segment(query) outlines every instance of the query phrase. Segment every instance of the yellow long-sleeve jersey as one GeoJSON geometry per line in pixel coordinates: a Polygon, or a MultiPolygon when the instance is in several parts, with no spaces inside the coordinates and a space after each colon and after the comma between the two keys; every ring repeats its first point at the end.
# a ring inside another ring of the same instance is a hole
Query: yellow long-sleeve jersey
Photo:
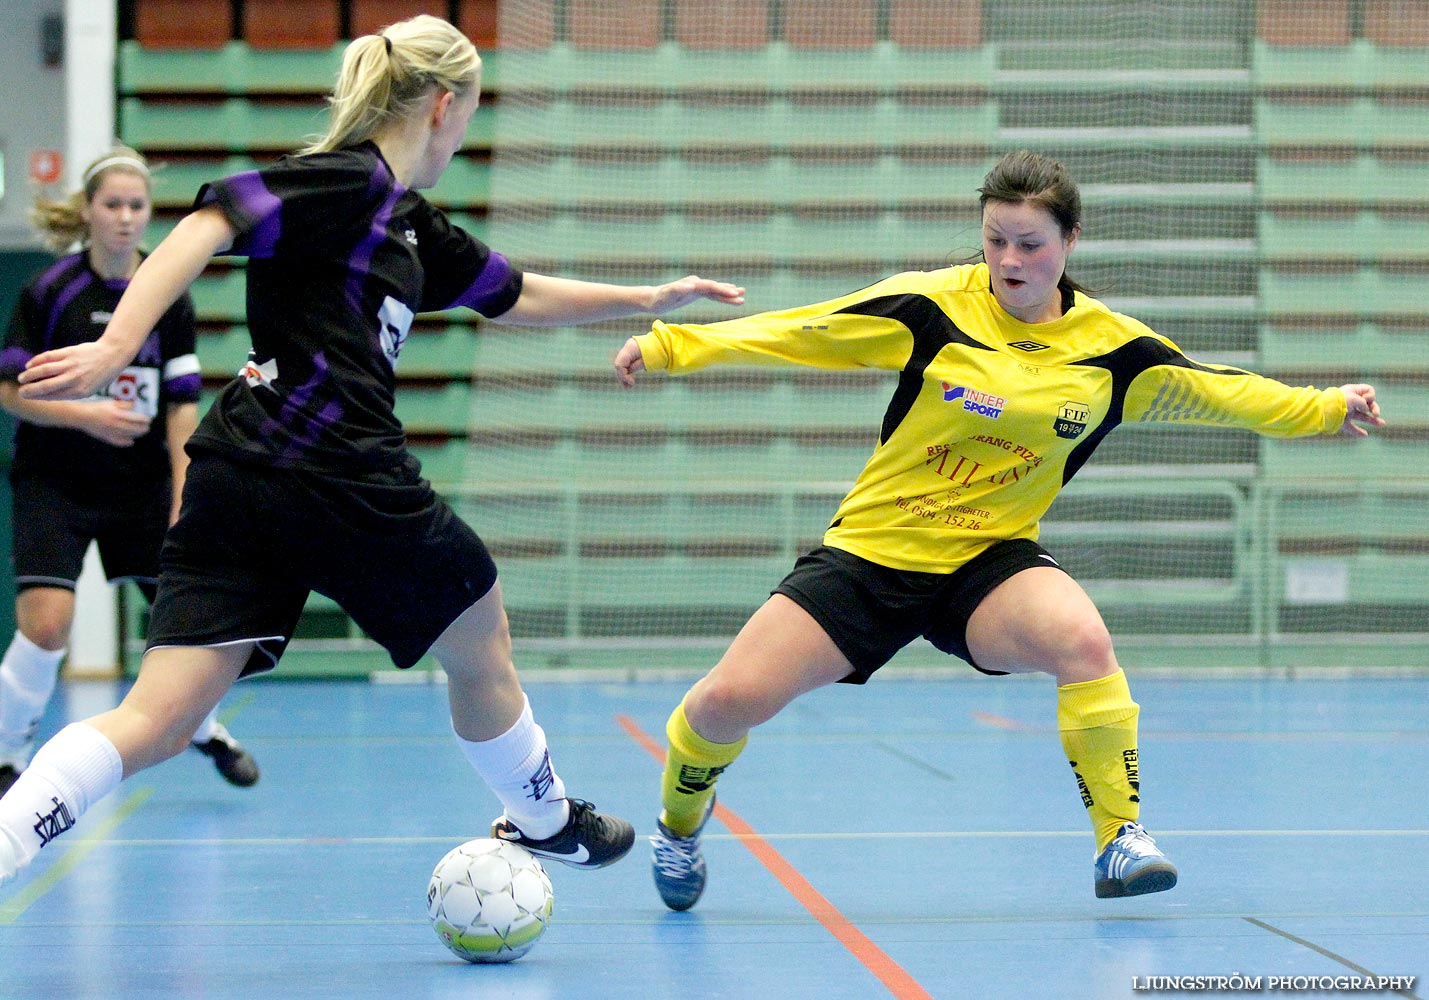
{"type": "Polygon", "coordinates": [[[651,332],[637,338],[646,368],[680,374],[719,363],[804,365],[830,369],[878,368],[900,373],[880,428],[878,444],[828,528],[823,543],[891,568],[948,574],[995,542],[1016,538],[1037,539],[1039,521],[1057,495],[1110,431],[1124,421],[1156,421],[1247,428],[1267,436],[1292,437],[1336,431],[1346,417],[1346,401],[1338,389],[1295,388],[1241,369],[1200,364],[1186,357],[1170,340],[1080,292],[1060,320],[1026,325],[1001,309],[992,293],[985,263],[894,275],[862,290],[825,302],[708,325],[654,324],[651,332]]]}

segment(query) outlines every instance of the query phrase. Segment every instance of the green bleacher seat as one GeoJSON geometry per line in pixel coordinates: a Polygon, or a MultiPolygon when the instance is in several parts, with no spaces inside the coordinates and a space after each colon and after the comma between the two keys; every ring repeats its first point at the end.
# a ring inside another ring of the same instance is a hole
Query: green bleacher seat
{"type": "Polygon", "coordinates": [[[1399,371],[1416,372],[1429,371],[1429,360],[1423,356],[1421,346],[1429,336],[1429,320],[1421,328],[1396,331],[1371,322],[1358,322],[1354,319],[1343,319],[1333,326],[1311,325],[1306,327],[1262,325],[1260,335],[1259,366],[1268,371],[1325,371],[1342,375],[1346,380],[1354,373],[1359,377],[1399,371]]]}
{"type": "Polygon", "coordinates": [[[201,321],[243,323],[246,317],[246,274],[242,268],[213,267],[204,272],[190,288],[197,318],[201,321]]]}
{"type": "Polygon", "coordinates": [[[650,432],[721,431],[736,434],[742,430],[781,434],[794,431],[827,429],[866,430],[870,448],[893,386],[885,380],[860,380],[861,385],[831,383],[826,393],[796,385],[792,379],[751,379],[752,385],[742,386],[730,380],[689,378],[643,380],[634,390],[624,390],[611,374],[608,382],[602,377],[593,383],[564,381],[534,392],[529,386],[484,382],[475,387],[471,412],[471,428],[531,430],[584,428],[650,432]]]}
{"type": "Polygon", "coordinates": [[[484,160],[468,156],[456,156],[451,161],[437,185],[423,193],[432,203],[444,209],[454,209],[486,206],[490,200],[490,166],[484,160]]]}
{"type": "Polygon", "coordinates": [[[230,41],[218,50],[148,49],[131,39],[119,42],[118,71],[120,93],[125,95],[158,94],[325,94],[330,92],[336,80],[346,42],[325,48],[254,48],[242,41],[230,41]]]}
{"type": "Polygon", "coordinates": [[[1259,191],[1262,201],[1269,204],[1301,204],[1313,207],[1336,203],[1360,205],[1421,205],[1429,203],[1429,155],[1419,158],[1381,158],[1370,153],[1362,153],[1348,160],[1330,159],[1292,159],[1262,156],[1258,165],[1259,191]]]}
{"type": "Polygon", "coordinates": [[[1347,266],[1328,274],[1323,267],[1312,266],[1300,271],[1283,265],[1263,268],[1260,274],[1260,296],[1262,312],[1267,315],[1303,314],[1374,316],[1423,316],[1428,310],[1423,295],[1424,273],[1420,267],[1404,269],[1364,266],[1347,266]]]}
{"type": "Polygon", "coordinates": [[[562,489],[574,486],[607,485],[615,474],[630,488],[686,489],[693,485],[748,486],[752,484],[788,482],[792,473],[802,481],[850,484],[873,450],[875,427],[859,440],[820,436],[796,438],[767,435],[708,435],[608,433],[603,436],[509,431],[474,427],[469,444],[468,468],[483,481],[524,484],[529,489],[562,489]]]}
{"type": "Polygon", "coordinates": [[[423,476],[430,480],[439,491],[448,491],[457,488],[466,481],[467,473],[468,450],[466,440],[459,438],[440,439],[419,439],[408,440],[408,448],[420,462],[423,476]]]}
{"type": "Polygon", "coordinates": [[[499,377],[527,369],[535,358],[558,359],[562,371],[574,374],[599,374],[613,373],[611,361],[623,343],[623,337],[649,331],[648,323],[635,320],[621,333],[601,329],[589,332],[579,328],[518,328],[488,324],[472,337],[473,369],[480,376],[499,377]]]}
{"type": "MultiPolygon", "coordinates": [[[[1261,471],[1266,477],[1314,481],[1329,479],[1363,479],[1369,469],[1382,480],[1423,477],[1423,439],[1414,434],[1400,435],[1379,430],[1366,439],[1349,440],[1337,437],[1317,437],[1285,441],[1266,439],[1261,446],[1261,471]]],[[[1379,402],[1391,421],[1397,421],[1391,400],[1381,397],[1379,402]]]]}
{"type": "Polygon", "coordinates": [[[1429,592],[1429,560],[1420,555],[1398,555],[1373,552],[1366,552],[1348,557],[1348,593],[1353,595],[1353,604],[1358,605],[1402,607],[1406,610],[1387,627],[1382,619],[1376,624],[1385,631],[1423,632],[1429,625],[1429,616],[1426,612],[1423,595],[1429,592]]]}
{"type": "Polygon", "coordinates": [[[255,158],[248,156],[229,156],[197,160],[166,160],[157,156],[152,178],[152,196],[155,207],[187,211],[192,205],[201,185],[237,173],[254,169],[259,165],[255,158]]]}
{"type": "Polygon", "coordinates": [[[396,369],[399,378],[418,376],[469,376],[473,370],[476,356],[478,335],[477,328],[469,324],[454,324],[435,330],[415,326],[402,346],[396,369]]]}
{"type": "Polygon", "coordinates": [[[433,384],[407,382],[399,383],[395,396],[395,413],[409,434],[464,434],[469,426],[469,413],[471,405],[471,387],[465,380],[433,384]]]}
{"type": "Polygon", "coordinates": [[[704,205],[732,208],[785,203],[820,207],[955,203],[974,209],[977,189],[993,161],[980,155],[962,162],[943,155],[841,153],[833,146],[819,152],[717,155],[662,153],[652,158],[634,160],[616,153],[605,157],[566,153],[503,169],[493,176],[492,200],[508,207],[528,203],[537,208],[657,205],[661,206],[704,205]]]}
{"type": "MultiPolygon", "coordinates": [[[[330,46],[257,47],[240,40],[230,40],[217,49],[147,48],[133,39],[120,41],[117,54],[118,90],[122,96],[173,94],[323,94],[332,91],[348,41],[344,40],[330,46]]],[[[500,91],[502,53],[492,47],[482,51],[482,93],[491,94],[500,91]]]]}
{"type": "Polygon", "coordinates": [[[997,132],[998,148],[1057,148],[1065,158],[1094,156],[1110,149],[1134,149],[1142,157],[1164,156],[1182,160],[1190,152],[1209,159],[1207,153],[1224,153],[1226,158],[1215,167],[1221,172],[1234,162],[1236,153],[1250,150],[1256,137],[1251,124],[1234,123],[1209,125],[1057,126],[1003,127],[997,132]]]}
{"type": "Polygon", "coordinates": [[[1346,211],[1294,212],[1283,211],[1261,212],[1259,220],[1260,256],[1267,261],[1320,261],[1346,259],[1367,262],[1381,260],[1429,260],[1429,227],[1421,215],[1402,212],[1377,212],[1363,209],[1346,211]]]}
{"type": "MultiPolygon", "coordinates": [[[[742,549],[746,551],[779,549],[776,539],[787,533],[794,514],[791,497],[776,490],[706,493],[693,491],[655,492],[624,491],[547,493],[534,497],[526,493],[501,493],[502,484],[494,483],[490,492],[463,492],[452,499],[453,507],[493,545],[547,555],[570,552],[572,546],[629,547],[632,556],[637,549],[651,550],[650,524],[660,525],[658,545],[697,550],[742,549]]],[[[826,510],[814,514],[808,522],[814,530],[822,528],[839,497],[831,497],[826,510]]]]}
{"type": "Polygon", "coordinates": [[[1326,623],[1326,608],[1333,607],[1341,615],[1354,615],[1357,608],[1370,624],[1354,631],[1399,632],[1423,632],[1429,628],[1429,616],[1422,597],[1429,587],[1429,560],[1420,554],[1388,553],[1366,546],[1363,550],[1354,552],[1333,552],[1324,558],[1298,553],[1273,559],[1269,573],[1275,599],[1289,606],[1284,610],[1288,619],[1299,620],[1306,631],[1349,631],[1342,625],[1326,623]],[[1309,572],[1325,573],[1325,562],[1341,564],[1346,575],[1343,592],[1353,597],[1328,599],[1318,602],[1303,599],[1288,601],[1286,581],[1295,565],[1310,560],[1309,572]],[[1401,609],[1386,623],[1384,612],[1385,608],[1401,609]]]}
{"type": "Polygon", "coordinates": [[[770,590],[791,569],[792,561],[784,555],[745,559],[693,558],[682,555],[643,558],[590,558],[583,560],[584,571],[576,576],[573,595],[580,604],[611,608],[642,609],[648,607],[700,607],[735,604],[753,611],[767,598],[770,590]]]}
{"type": "Polygon", "coordinates": [[[503,92],[529,90],[541,92],[604,91],[794,93],[834,89],[854,93],[887,93],[917,91],[936,93],[983,91],[997,69],[997,52],[991,45],[968,49],[918,49],[881,42],[862,52],[859,59],[831,57],[828,51],[797,50],[778,42],[746,50],[694,49],[667,42],[641,52],[581,49],[563,42],[538,50],[510,50],[501,52],[501,84],[503,92]]]}
{"type": "MultiPolygon", "coordinates": [[[[639,267],[630,269],[634,280],[670,280],[694,271],[703,271],[707,276],[735,281],[747,287],[746,304],[737,308],[695,303],[671,318],[685,323],[711,323],[769,310],[790,308],[815,303],[859,290],[899,269],[902,262],[861,259],[845,263],[776,270],[755,248],[750,248],[742,262],[682,253],[679,267],[666,262],[637,260],[639,267]]],[[[519,245],[504,228],[493,235],[496,246],[529,269],[581,279],[603,281],[611,278],[588,265],[585,269],[570,264],[571,255],[558,260],[522,255],[519,245]]],[[[1167,303],[1163,315],[1184,314],[1198,316],[1219,314],[1215,298],[1187,303],[1167,303]]],[[[632,320],[626,334],[648,330],[642,321],[632,320]]],[[[945,261],[918,262],[923,267],[941,267],[945,261]]],[[[1244,312],[1248,306],[1238,302],[1232,311],[1244,312]]],[[[462,313],[454,311],[449,318],[459,322],[462,313]]],[[[626,261],[607,251],[606,259],[626,261]]]]}
{"type": "Polygon", "coordinates": [[[241,154],[256,150],[287,150],[299,148],[324,131],[327,123],[326,109],[318,98],[292,103],[263,102],[244,98],[228,98],[218,101],[152,101],[136,98],[124,98],[120,103],[119,127],[127,142],[149,153],[176,151],[224,151],[241,154]]]}
{"type": "Polygon", "coordinates": [[[730,106],[724,99],[658,98],[627,106],[601,102],[559,100],[535,106],[503,102],[498,139],[515,147],[537,147],[555,150],[606,149],[674,150],[692,148],[746,148],[827,153],[829,149],[957,148],[990,149],[998,140],[997,105],[987,101],[910,104],[889,96],[827,103],[775,96],[730,106]]]}
{"type": "MultiPolygon", "coordinates": [[[[293,151],[325,133],[328,122],[327,108],[318,97],[292,102],[231,97],[220,100],[153,100],[131,97],[120,100],[119,128],[128,143],[148,153],[181,152],[226,152],[241,154],[263,151],[293,151]]],[[[463,149],[490,149],[494,128],[494,105],[480,105],[463,142],[463,149]]]]}
{"type": "Polygon", "coordinates": [[[1252,51],[1253,81],[1260,90],[1323,90],[1328,88],[1346,90],[1404,87],[1418,89],[1423,87],[1425,72],[1425,50],[1413,47],[1381,46],[1361,37],[1344,46],[1303,47],[1272,45],[1256,39],[1252,51]]]}
{"type": "MultiPolygon", "coordinates": [[[[944,213],[909,218],[892,211],[874,209],[837,215],[780,211],[653,213],[621,217],[564,215],[549,219],[534,217],[520,222],[504,221],[495,232],[503,248],[542,245],[542,238],[563,248],[562,261],[571,266],[596,266],[614,261],[651,268],[687,259],[696,251],[704,266],[746,267],[755,262],[771,264],[844,265],[853,260],[866,260],[874,270],[887,271],[889,261],[915,260],[936,267],[956,252],[969,257],[977,251],[979,239],[974,208],[963,219],[951,220],[944,213]]],[[[1165,254],[1184,256],[1198,247],[1167,247],[1165,254]]],[[[1244,257],[1244,248],[1233,251],[1244,257]]]]}
{"type": "Polygon", "coordinates": [[[1292,484],[1272,482],[1263,490],[1266,526],[1272,542],[1267,580],[1273,602],[1281,607],[1282,626],[1311,631],[1357,627],[1349,621],[1359,617],[1358,630],[1420,632],[1429,627],[1429,613],[1422,598],[1429,581],[1429,556],[1423,546],[1423,518],[1429,514],[1429,496],[1421,479],[1396,482],[1392,472],[1372,483],[1353,476],[1337,490],[1321,475],[1292,484]],[[1322,579],[1328,574],[1344,574],[1339,587],[1327,587],[1322,594],[1291,593],[1292,580],[1322,579]]]}
{"type": "Polygon", "coordinates": [[[1283,552],[1311,550],[1316,543],[1332,548],[1345,545],[1368,546],[1387,543],[1420,542],[1424,538],[1423,525],[1429,522],[1429,492],[1417,488],[1399,489],[1393,483],[1365,484],[1360,490],[1328,492],[1308,482],[1303,488],[1278,487],[1270,492],[1267,514],[1270,528],[1283,552]]]}
{"type": "Polygon", "coordinates": [[[1373,97],[1316,97],[1313,101],[1262,97],[1255,102],[1255,124],[1258,140],[1268,146],[1312,147],[1319,146],[1365,149],[1381,145],[1397,147],[1429,147],[1429,124],[1420,105],[1380,101],[1373,97]]]}
{"type": "Polygon", "coordinates": [[[240,370],[247,360],[251,344],[251,338],[246,326],[237,326],[213,331],[200,331],[197,340],[197,353],[204,377],[230,377],[240,370]]]}

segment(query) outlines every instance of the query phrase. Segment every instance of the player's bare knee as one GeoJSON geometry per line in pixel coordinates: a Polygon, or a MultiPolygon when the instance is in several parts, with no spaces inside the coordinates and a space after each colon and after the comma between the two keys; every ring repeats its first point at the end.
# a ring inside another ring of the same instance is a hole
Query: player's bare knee
{"type": "Polygon", "coordinates": [[[69,640],[70,622],[67,617],[49,616],[31,616],[21,631],[25,638],[41,649],[48,651],[58,651],[66,648],[69,640]]]}
{"type": "Polygon", "coordinates": [[[1110,635],[1104,624],[1098,619],[1083,620],[1063,624],[1056,632],[1057,640],[1048,644],[1043,655],[1047,672],[1055,675],[1063,683],[1095,679],[1115,669],[1116,663],[1110,635]]]}
{"type": "MultiPolygon", "coordinates": [[[[723,742],[713,733],[704,732],[699,728],[702,721],[706,727],[724,732],[732,729],[747,730],[772,718],[783,706],[782,702],[775,704],[759,688],[712,675],[703,679],[691,693],[697,704],[691,723],[701,734],[717,742],[723,742]]],[[[691,713],[691,704],[687,700],[686,711],[688,717],[691,713]]]]}

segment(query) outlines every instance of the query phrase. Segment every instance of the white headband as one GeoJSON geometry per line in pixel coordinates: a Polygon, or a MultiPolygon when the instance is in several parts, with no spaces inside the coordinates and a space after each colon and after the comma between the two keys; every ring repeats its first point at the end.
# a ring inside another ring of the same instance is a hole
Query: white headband
{"type": "Polygon", "coordinates": [[[102,171],[111,167],[123,165],[135,169],[146,178],[150,176],[149,168],[143,161],[129,155],[114,155],[100,160],[88,168],[83,175],[83,183],[87,184],[102,171]]]}

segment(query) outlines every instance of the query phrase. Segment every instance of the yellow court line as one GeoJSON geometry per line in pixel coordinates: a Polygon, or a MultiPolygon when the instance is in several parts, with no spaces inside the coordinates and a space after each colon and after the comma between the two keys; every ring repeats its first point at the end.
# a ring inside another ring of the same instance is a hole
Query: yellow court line
{"type": "Polygon", "coordinates": [[[0,926],[11,924],[55,886],[91,851],[105,842],[105,838],[144,804],[155,791],[152,786],[143,786],[136,790],[120,803],[114,811],[70,848],[51,866],[27,884],[12,897],[0,904],[0,926]]]}
{"type": "Polygon", "coordinates": [[[220,715],[219,721],[226,726],[230,721],[257,698],[254,693],[249,692],[233,700],[220,715]]]}

